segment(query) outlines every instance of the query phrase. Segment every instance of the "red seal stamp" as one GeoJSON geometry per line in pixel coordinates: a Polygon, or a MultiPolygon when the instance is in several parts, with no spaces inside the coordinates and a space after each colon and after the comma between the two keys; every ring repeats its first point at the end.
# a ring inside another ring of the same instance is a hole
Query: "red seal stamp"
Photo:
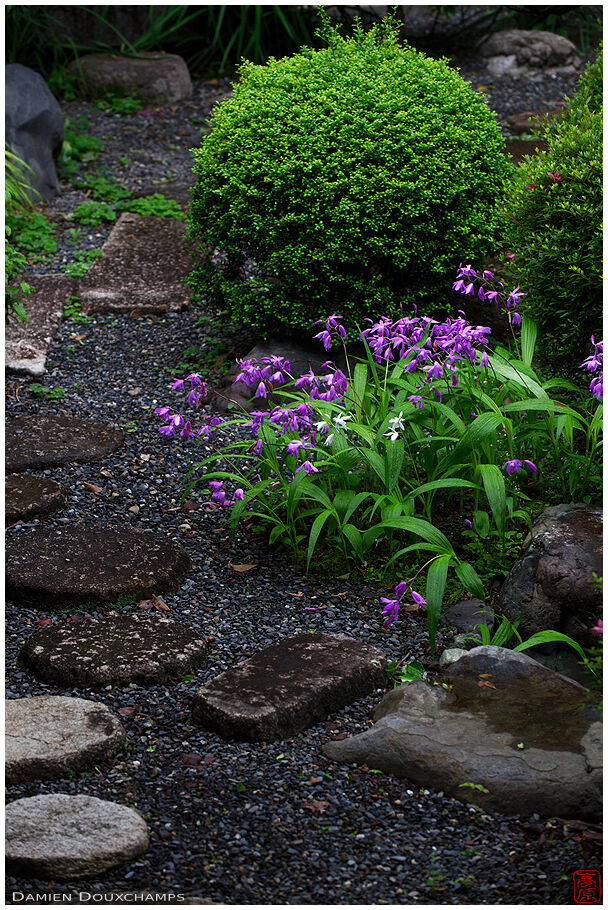
{"type": "Polygon", "coordinates": [[[600,904],[602,899],[601,892],[601,876],[599,871],[594,869],[578,869],[573,874],[573,890],[574,902],[578,904],[600,904]]]}

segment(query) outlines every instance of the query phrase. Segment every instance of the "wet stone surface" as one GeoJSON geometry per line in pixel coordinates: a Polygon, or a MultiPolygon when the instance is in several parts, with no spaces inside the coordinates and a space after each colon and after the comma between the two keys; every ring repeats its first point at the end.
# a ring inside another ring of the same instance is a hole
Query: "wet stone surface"
{"type": "Polygon", "coordinates": [[[61,484],[48,478],[39,477],[31,474],[13,474],[5,478],[5,520],[9,522],[35,515],[47,514],[62,509],[65,505],[65,499],[64,490],[61,484]]]}
{"type": "Polygon", "coordinates": [[[20,660],[40,678],[48,682],[77,686],[123,685],[132,682],[159,682],[179,677],[202,668],[206,658],[206,644],[195,630],[182,623],[154,613],[115,614],[100,619],[85,618],[78,622],[66,622],[41,630],[27,639],[20,652],[20,660]]]}
{"type": "Polygon", "coordinates": [[[122,596],[141,598],[179,589],[192,565],[189,555],[182,545],[161,534],[124,527],[84,524],[60,529],[41,527],[13,536],[7,541],[5,553],[7,589],[15,600],[26,601],[42,598],[47,606],[84,602],[106,603],[115,601],[122,596]]]}
{"type": "Polygon", "coordinates": [[[5,437],[5,468],[7,472],[21,472],[26,470],[65,465],[74,462],[89,462],[97,460],[115,451],[124,442],[124,434],[119,430],[85,419],[49,413],[18,417],[8,422],[5,437]]]}
{"type": "Polygon", "coordinates": [[[126,863],[145,852],[149,844],[147,825],[141,816],[131,808],[89,796],[53,794],[20,799],[8,805],[6,811],[6,863],[9,870],[20,873],[27,878],[66,879],[98,875],[113,867],[126,863]]]}
{"type": "Polygon", "coordinates": [[[39,779],[43,780],[60,777],[86,764],[100,761],[115,752],[125,741],[126,734],[118,717],[103,704],[84,699],[58,696],[40,696],[6,700],[5,745],[5,772],[8,783],[39,779]]]}
{"type": "Polygon", "coordinates": [[[228,737],[256,741],[272,741],[290,736],[312,725],[384,684],[383,668],[385,660],[381,652],[367,643],[343,636],[316,633],[292,636],[261,651],[212,680],[197,691],[193,704],[194,720],[228,737]]]}

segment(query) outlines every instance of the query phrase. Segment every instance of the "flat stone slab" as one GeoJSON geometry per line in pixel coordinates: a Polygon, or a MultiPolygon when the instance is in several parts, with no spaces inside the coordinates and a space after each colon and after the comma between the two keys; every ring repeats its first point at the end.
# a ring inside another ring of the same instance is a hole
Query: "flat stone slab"
{"type": "Polygon", "coordinates": [[[193,702],[193,717],[198,723],[218,731],[225,737],[255,741],[273,741],[291,736],[326,718],[330,714],[366,695],[385,682],[384,668],[386,661],[381,652],[367,643],[339,635],[309,633],[292,636],[257,653],[231,669],[220,674],[197,690],[193,702]]]}
{"type": "Polygon", "coordinates": [[[492,646],[474,648],[444,672],[452,691],[420,681],[407,683],[388,693],[375,711],[373,728],[349,739],[324,743],[321,751],[333,760],[364,763],[370,768],[408,778],[418,784],[444,791],[449,796],[506,814],[557,816],[564,818],[601,818],[602,806],[601,714],[582,686],[551,671],[522,653],[492,646]]]}
{"type": "Polygon", "coordinates": [[[53,275],[31,277],[31,283],[35,290],[30,297],[25,300],[25,306],[28,322],[11,321],[5,328],[5,367],[11,372],[39,377],[46,373],[46,357],[50,343],[57,332],[63,317],[63,307],[67,298],[73,294],[76,281],[63,275],[53,275]]]}
{"type": "Polygon", "coordinates": [[[192,94],[192,84],[187,66],[182,56],[153,52],[140,52],[136,55],[123,56],[116,54],[90,54],[81,57],[71,65],[70,70],[84,80],[88,96],[92,98],[102,97],[108,92],[116,92],[120,94],[132,94],[151,104],[170,104],[189,99],[192,94]]]}
{"type": "Polygon", "coordinates": [[[79,292],[83,313],[129,312],[162,314],[181,311],[189,306],[191,293],[184,280],[192,270],[191,254],[195,245],[185,238],[186,222],[182,220],[141,215],[125,212],[119,218],[102,248],[104,255],[96,260],[80,281],[79,292]]]}
{"type": "Polygon", "coordinates": [[[87,764],[100,761],[117,751],[127,738],[119,718],[103,704],[84,699],[58,696],[39,696],[5,700],[5,766],[6,780],[11,783],[37,779],[44,780],[60,777],[87,764]]]}
{"type": "Polygon", "coordinates": [[[6,477],[5,482],[5,520],[10,522],[33,515],[49,514],[65,507],[65,495],[62,485],[48,478],[41,477],[31,474],[13,474],[6,477]]]}
{"type": "Polygon", "coordinates": [[[52,794],[20,799],[6,806],[6,866],[10,871],[30,879],[36,878],[68,880],[96,876],[110,869],[127,863],[145,853],[149,845],[148,827],[141,815],[131,808],[90,796],[78,795],[52,794]]]}
{"type": "Polygon", "coordinates": [[[182,545],[160,534],[126,527],[82,524],[57,528],[42,527],[10,535],[6,542],[5,559],[7,590],[15,600],[43,599],[46,605],[80,602],[110,603],[123,595],[139,599],[179,589],[192,565],[189,555],[182,545]]]}
{"type": "Polygon", "coordinates": [[[95,687],[133,682],[146,683],[161,682],[179,677],[202,668],[206,658],[206,644],[195,630],[177,621],[151,613],[108,615],[100,619],[86,618],[81,621],[53,625],[41,630],[27,639],[20,652],[20,659],[41,679],[61,685],[95,687]]]}
{"type": "Polygon", "coordinates": [[[90,420],[63,415],[41,414],[30,417],[17,417],[7,423],[5,438],[5,468],[7,473],[60,466],[74,462],[83,463],[101,459],[116,450],[124,441],[124,432],[90,420]]]}

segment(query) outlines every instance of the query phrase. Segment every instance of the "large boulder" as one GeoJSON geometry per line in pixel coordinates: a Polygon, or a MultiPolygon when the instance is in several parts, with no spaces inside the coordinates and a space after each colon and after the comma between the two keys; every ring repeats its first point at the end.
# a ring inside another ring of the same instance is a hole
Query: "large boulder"
{"type": "MultiPolygon", "coordinates": [[[[6,64],[5,69],[5,138],[12,151],[33,170],[26,173],[26,178],[47,202],[58,193],[58,180],[53,156],[59,152],[62,146],[64,131],[63,115],[60,105],[51,92],[42,76],[31,69],[20,64],[6,64]]],[[[31,199],[37,199],[34,193],[31,199]]]]}
{"type": "Polygon", "coordinates": [[[577,55],[575,45],[568,39],[560,35],[546,31],[512,29],[496,32],[481,46],[479,53],[485,60],[488,70],[495,76],[507,75],[520,76],[532,70],[541,69],[550,74],[570,75],[575,73],[582,63],[577,55]]]}
{"type": "Polygon", "coordinates": [[[603,546],[602,539],[603,521],[601,508],[580,504],[565,504],[547,508],[534,524],[532,540],[521,559],[514,566],[505,582],[500,597],[501,610],[512,622],[521,616],[519,630],[524,639],[542,630],[551,629],[568,635],[586,648],[596,644],[590,630],[602,612],[602,590],[593,580],[593,573],[602,576],[603,546]]]}
{"type": "Polygon", "coordinates": [[[492,646],[482,646],[464,655],[445,672],[448,689],[421,681],[407,683],[388,693],[376,709],[373,728],[346,740],[326,742],[321,751],[335,761],[356,762],[446,792],[449,796],[506,814],[538,814],[568,818],[601,818],[601,752],[602,732],[601,715],[582,686],[551,671],[524,654],[492,646]]]}
{"type": "Polygon", "coordinates": [[[87,93],[92,98],[101,97],[110,92],[122,95],[133,95],[150,104],[165,105],[189,99],[192,94],[192,85],[187,65],[181,56],[156,52],[141,52],[134,56],[123,56],[111,54],[92,54],[79,58],[71,67],[83,80],[87,93]]]}

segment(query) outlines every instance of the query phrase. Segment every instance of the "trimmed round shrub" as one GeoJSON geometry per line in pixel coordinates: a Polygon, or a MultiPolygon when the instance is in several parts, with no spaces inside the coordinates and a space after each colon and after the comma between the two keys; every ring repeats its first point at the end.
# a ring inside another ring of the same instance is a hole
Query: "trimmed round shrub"
{"type": "Polygon", "coordinates": [[[197,179],[190,211],[191,234],[201,239],[204,260],[191,279],[195,289],[228,306],[233,318],[265,332],[308,333],[313,321],[334,311],[340,314],[351,338],[364,317],[374,317],[398,305],[434,301],[450,287],[458,262],[480,261],[492,248],[498,224],[496,209],[511,170],[494,114],[484,99],[447,64],[398,44],[396,23],[386,20],[366,33],[357,26],[353,38],[343,38],[334,29],[327,30],[328,47],[317,51],[305,47],[299,54],[260,66],[244,62],[232,97],[217,107],[210,133],[194,154],[197,179]]]}
{"type": "Polygon", "coordinates": [[[580,81],[574,97],[567,102],[563,115],[541,126],[539,132],[548,143],[548,150],[523,159],[505,196],[505,226],[506,251],[515,254],[509,268],[510,277],[526,292],[529,312],[539,328],[540,352],[558,368],[571,367],[575,374],[581,361],[590,352],[590,335],[600,338],[602,323],[602,272],[603,250],[602,223],[603,184],[602,111],[602,51],[580,81]]]}

